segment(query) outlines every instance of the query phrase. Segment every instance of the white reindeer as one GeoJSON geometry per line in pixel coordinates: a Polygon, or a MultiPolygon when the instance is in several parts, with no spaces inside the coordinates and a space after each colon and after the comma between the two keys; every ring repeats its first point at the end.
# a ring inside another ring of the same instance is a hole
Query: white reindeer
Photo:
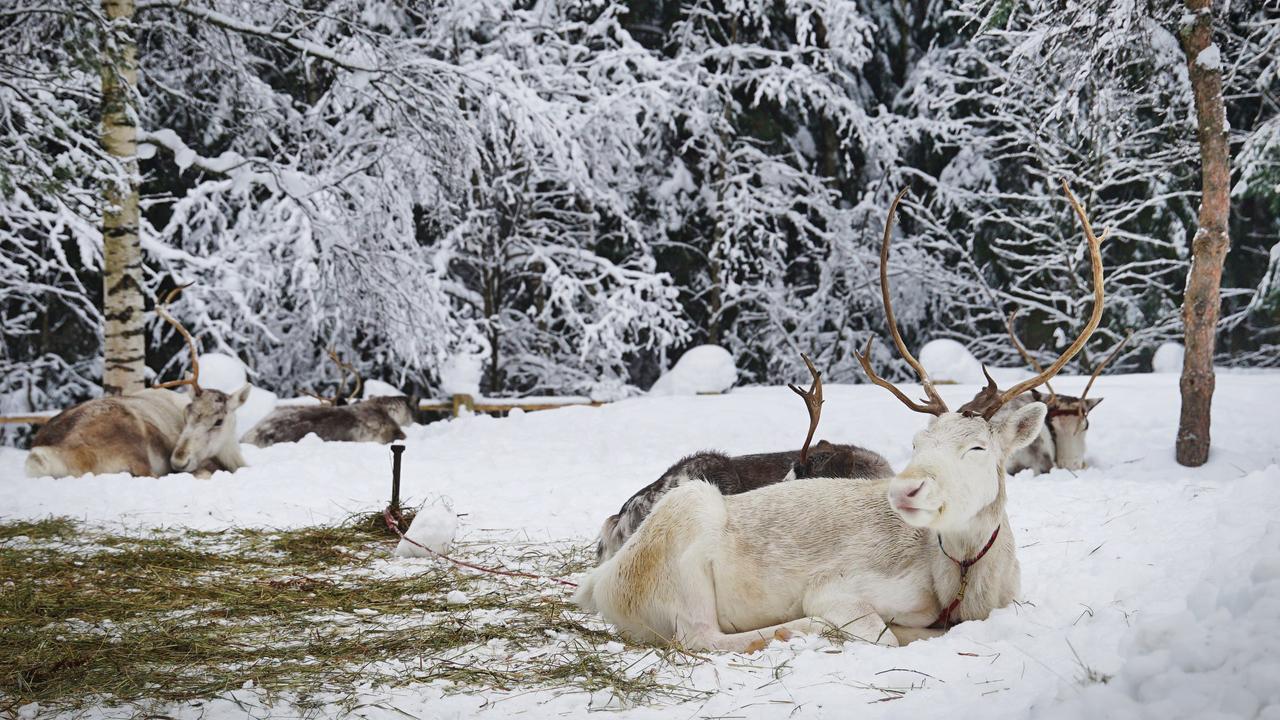
{"type": "MultiPolygon", "coordinates": [[[[1087,398],[1093,384],[1102,372],[1116,358],[1133,333],[1129,333],[1093,371],[1090,379],[1079,397],[1057,394],[1050,383],[1044,383],[1049,395],[1033,390],[1005,405],[1000,413],[1010,413],[1033,401],[1044,402],[1048,408],[1044,427],[1036,439],[1011,457],[1005,468],[1010,475],[1031,467],[1038,474],[1048,472],[1056,467],[1077,471],[1085,467],[1086,438],[1089,427],[1089,414],[1104,398],[1087,398]]],[[[1037,374],[1043,371],[1039,363],[1027,351],[1016,335],[1014,328],[1017,310],[1006,320],[1006,327],[1014,347],[1037,374]]],[[[989,392],[993,382],[988,375],[988,387],[979,393],[989,392]]]]}
{"type": "Polygon", "coordinates": [[[234,471],[245,465],[237,440],[234,411],[249,397],[249,385],[232,394],[199,387],[199,365],[193,338],[167,311],[166,307],[186,285],[172,290],[156,311],[185,338],[192,358],[192,376],[126,395],[100,398],[81,403],[56,415],[36,433],[25,467],[28,476],[74,476],[92,473],[126,472],[136,476],[160,476],[175,472],[191,472],[206,476],[217,470],[234,471]],[[190,385],[193,394],[182,394],[167,388],[190,385]]]}
{"type": "Polygon", "coordinates": [[[905,190],[891,204],[881,250],[881,285],[887,321],[898,350],[919,375],[930,401],[917,404],[874,372],[869,361],[870,342],[859,359],[871,381],[889,390],[912,410],[937,416],[916,438],[908,466],[894,478],[855,483],[833,478],[799,479],[734,496],[723,496],[707,483],[692,483],[670,491],[616,555],[587,575],[574,599],[582,608],[597,611],[635,642],[676,643],[693,650],[749,651],[797,632],[830,631],[888,645],[965,620],[982,619],[1013,600],[1021,582],[1013,535],[1005,510],[1004,461],[1038,434],[1047,408],[1034,402],[1003,420],[991,419],[1004,403],[1051,378],[1080,350],[1100,320],[1104,300],[1099,242],[1070,191],[1067,196],[1083,222],[1091,259],[1094,299],[1093,313],[1080,335],[1044,373],[950,413],[919,362],[905,349],[892,312],[886,271],[893,216],[905,190]]]}

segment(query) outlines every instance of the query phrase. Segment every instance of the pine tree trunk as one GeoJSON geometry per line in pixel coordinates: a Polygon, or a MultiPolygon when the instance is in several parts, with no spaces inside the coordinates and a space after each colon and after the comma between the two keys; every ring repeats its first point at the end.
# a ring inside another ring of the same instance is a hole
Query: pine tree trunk
{"type": "Polygon", "coordinates": [[[108,181],[104,189],[103,230],[104,256],[104,393],[110,395],[137,391],[144,387],[145,350],[144,321],[144,301],[141,283],[142,263],[139,235],[138,167],[136,154],[137,116],[134,100],[137,78],[137,48],[132,24],[135,10],[134,0],[102,0],[102,9],[111,23],[110,30],[104,34],[102,53],[102,145],[107,152],[117,159],[126,176],[118,181],[108,181]]]}
{"type": "Polygon", "coordinates": [[[1200,466],[1208,460],[1210,447],[1210,413],[1215,382],[1213,363],[1216,326],[1220,311],[1220,285],[1224,261],[1229,248],[1228,225],[1230,205],[1230,151],[1222,87],[1221,58],[1214,62],[1198,63],[1202,52],[1213,46],[1212,0],[1186,0],[1186,7],[1195,20],[1182,31],[1182,47],[1187,58],[1196,111],[1202,168],[1202,195],[1199,213],[1199,228],[1193,240],[1191,269],[1186,286],[1183,313],[1186,350],[1180,384],[1182,404],[1176,447],[1176,461],[1185,466],[1200,466]]]}

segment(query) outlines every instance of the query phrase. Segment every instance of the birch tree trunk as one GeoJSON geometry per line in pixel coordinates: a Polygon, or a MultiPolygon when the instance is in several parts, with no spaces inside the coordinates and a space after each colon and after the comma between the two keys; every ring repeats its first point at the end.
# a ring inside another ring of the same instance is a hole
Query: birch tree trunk
{"type": "Polygon", "coordinates": [[[118,161],[126,176],[108,181],[104,187],[103,232],[104,254],[104,394],[111,395],[141,390],[144,386],[145,350],[143,295],[141,281],[142,262],[139,235],[138,165],[136,156],[137,112],[134,103],[137,80],[137,50],[133,24],[135,0],[102,0],[102,8],[111,25],[104,35],[102,51],[102,147],[118,161]]]}
{"type": "Polygon", "coordinates": [[[1185,292],[1183,312],[1186,351],[1180,383],[1182,403],[1176,446],[1176,460],[1184,466],[1200,466],[1208,460],[1210,446],[1210,414],[1215,381],[1213,365],[1216,326],[1220,311],[1220,285],[1225,257],[1229,249],[1228,224],[1230,205],[1230,158],[1228,132],[1222,88],[1222,59],[1213,41],[1212,0],[1186,0],[1186,7],[1192,18],[1191,24],[1182,28],[1181,41],[1187,60],[1196,111],[1202,170],[1202,193],[1197,232],[1193,240],[1192,261],[1185,292]]]}

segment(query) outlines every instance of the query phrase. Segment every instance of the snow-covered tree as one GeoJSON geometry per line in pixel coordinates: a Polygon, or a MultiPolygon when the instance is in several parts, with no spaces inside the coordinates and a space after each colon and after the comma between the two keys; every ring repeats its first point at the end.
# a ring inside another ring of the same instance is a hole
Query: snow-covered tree
{"type": "Polygon", "coordinates": [[[1068,39],[1080,34],[1071,17],[1055,16],[1052,7],[998,5],[1005,15],[984,15],[982,5],[957,19],[966,34],[947,46],[939,46],[917,66],[903,108],[931,120],[925,133],[927,198],[920,222],[932,245],[966,267],[976,284],[947,309],[956,339],[972,338],[978,355],[989,362],[1019,363],[1003,328],[1006,314],[1022,309],[1022,332],[1031,346],[1054,356],[1086,320],[1090,302],[1082,233],[1059,187],[1064,179],[1085,204],[1096,228],[1111,229],[1103,249],[1107,281],[1107,313],[1097,334],[1076,363],[1083,369],[1100,360],[1130,329],[1139,331],[1116,366],[1129,366],[1155,343],[1180,334],[1177,301],[1188,259],[1187,228],[1194,220],[1192,180],[1194,156],[1181,52],[1169,31],[1155,24],[1144,25],[1109,61],[1109,73],[1090,73],[1092,44],[1068,39]],[[1118,77],[1142,78],[1133,82],[1111,82],[1118,77]]]}
{"type": "Polygon", "coordinates": [[[686,307],[703,330],[705,341],[727,345],[751,379],[767,380],[804,374],[799,352],[811,352],[833,379],[850,379],[856,367],[851,351],[871,328],[879,330],[878,288],[865,280],[874,276],[879,231],[853,225],[888,202],[883,180],[894,159],[889,137],[898,123],[879,103],[867,75],[877,76],[876,39],[882,30],[893,35],[895,27],[877,28],[878,17],[860,6],[842,2],[769,2],[738,4],[701,0],[685,4],[656,45],[667,59],[654,71],[665,97],[646,119],[653,146],[670,149],[649,164],[654,246],[681,281],[686,307]]]}
{"type": "Polygon", "coordinates": [[[486,3],[460,2],[444,6],[437,20],[453,30],[439,40],[460,63],[479,63],[503,92],[467,106],[468,120],[483,137],[484,154],[454,215],[439,219],[433,248],[438,275],[449,290],[461,328],[456,341],[484,356],[486,391],[576,391],[615,397],[631,384],[626,365],[632,354],[658,351],[683,339],[687,326],[669,277],[659,272],[634,213],[637,179],[633,169],[642,159],[640,124],[649,95],[640,84],[636,65],[647,60],[619,29],[613,7],[602,12],[588,5],[531,6],[501,0],[486,3]]]}
{"type": "MultiPolygon", "coordinates": [[[[851,352],[885,330],[876,268],[888,200],[903,185],[914,190],[900,212],[890,269],[899,321],[910,345],[945,336],[973,345],[984,361],[1018,363],[1003,333],[1003,315],[1022,307],[1024,338],[1046,356],[1077,330],[1088,309],[1080,234],[1057,185],[1068,180],[1100,227],[1107,227],[1108,308],[1103,327],[1074,369],[1088,367],[1129,329],[1139,330],[1114,368],[1142,367],[1155,344],[1180,332],[1177,314],[1196,221],[1199,173],[1190,88],[1179,38],[1182,5],[968,1],[949,4],[783,0],[662,2],[653,0],[453,0],[429,4],[324,0],[300,5],[259,0],[136,0],[133,21],[110,25],[98,1],[72,1],[0,12],[0,244],[0,395],[10,408],[57,407],[88,396],[102,377],[103,257],[104,189],[128,184],[131,158],[105,152],[99,138],[108,29],[135,38],[140,72],[133,102],[138,126],[143,296],[196,280],[174,310],[207,346],[240,355],[262,384],[285,393],[320,384],[329,370],[322,351],[335,345],[369,374],[430,393],[445,359],[461,353],[484,356],[484,392],[626,392],[646,385],[684,346],[710,340],[731,349],[747,382],[804,378],[799,352],[809,352],[834,382],[862,379],[851,352]]],[[[1234,159],[1232,251],[1225,266],[1219,361],[1275,362],[1280,289],[1278,22],[1261,3],[1233,3],[1216,27],[1234,159]]],[[[186,357],[167,325],[147,321],[150,370],[175,375],[186,357]]],[[[901,378],[904,365],[881,345],[881,366],[901,378]]]]}
{"type": "Polygon", "coordinates": [[[0,11],[0,32],[6,39],[0,46],[0,413],[65,406],[96,392],[101,378],[101,200],[102,186],[119,178],[120,165],[99,147],[99,29],[94,8],[73,4],[43,13],[0,11]]]}

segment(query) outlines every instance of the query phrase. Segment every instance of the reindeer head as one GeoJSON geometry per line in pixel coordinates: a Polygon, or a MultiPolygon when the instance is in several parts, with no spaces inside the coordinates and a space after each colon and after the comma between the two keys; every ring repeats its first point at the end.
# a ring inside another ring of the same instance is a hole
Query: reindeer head
{"type": "Polygon", "coordinates": [[[1033,389],[1032,394],[1036,401],[1044,403],[1048,409],[1045,420],[1054,441],[1054,466],[1071,470],[1079,470],[1085,468],[1084,457],[1086,450],[1086,435],[1089,427],[1088,412],[1103,399],[1086,399],[1057,394],[1044,394],[1033,389]]]}
{"type": "Polygon", "coordinates": [[[893,509],[910,525],[938,530],[958,529],[967,525],[974,516],[1001,497],[1005,463],[1014,452],[1030,443],[1038,435],[1049,410],[1044,403],[1034,402],[996,419],[996,413],[1013,398],[1048,381],[1079,352],[1101,320],[1104,300],[1100,240],[1094,235],[1085,213],[1064,183],[1063,187],[1084,228],[1091,262],[1094,298],[1091,316],[1078,337],[1048,369],[1002,393],[986,370],[987,386],[971,401],[955,412],[950,411],[921,364],[907,349],[897,327],[890,296],[887,269],[893,217],[906,190],[901,191],[891,204],[882,242],[880,264],[882,299],[890,332],[900,354],[918,374],[928,399],[922,402],[913,401],[891,383],[878,376],[869,362],[872,339],[857,357],[870,381],[890,391],[911,410],[936,416],[929,426],[914,437],[912,457],[906,468],[889,483],[888,498],[893,509]]]}
{"type": "Polygon", "coordinates": [[[1044,421],[1046,407],[1040,403],[1030,403],[1013,414],[989,421],[979,416],[950,412],[940,415],[913,439],[913,455],[906,468],[889,483],[889,501],[894,510],[910,525],[940,530],[959,529],[998,497],[1004,464],[1012,454],[1036,438],[1044,421]]]}
{"type": "Polygon", "coordinates": [[[176,472],[194,472],[205,462],[218,455],[229,445],[233,446],[239,441],[234,413],[248,398],[251,388],[248,384],[232,394],[210,389],[202,389],[195,392],[185,410],[183,427],[170,457],[170,465],[176,472]]]}
{"type": "Polygon", "coordinates": [[[376,396],[362,401],[362,403],[380,408],[400,426],[406,426],[414,423],[414,414],[417,404],[412,398],[405,396],[376,396]]]}
{"type": "MultiPolygon", "coordinates": [[[[1033,398],[1047,405],[1046,423],[1054,441],[1054,466],[1070,470],[1079,470],[1085,468],[1086,434],[1089,427],[1088,414],[1103,398],[1087,399],[1089,389],[1106,366],[1116,357],[1133,333],[1129,333],[1094,370],[1080,398],[1057,394],[1047,380],[1044,385],[1049,392],[1045,395],[1036,390],[1031,390],[1033,398]]],[[[1014,347],[1027,363],[1038,373],[1044,372],[1038,361],[1026,349],[1019,339],[1014,328],[1017,309],[1007,317],[1006,328],[1014,347]]]]}
{"type": "MultiPolygon", "coordinates": [[[[187,385],[192,389],[191,399],[184,411],[183,426],[169,458],[171,469],[180,472],[193,472],[213,457],[237,457],[236,464],[244,464],[239,454],[237,433],[234,412],[247,400],[252,388],[247,384],[231,395],[220,391],[202,388],[198,382],[200,367],[194,339],[184,326],[168,313],[168,306],[189,284],[173,288],[157,308],[157,313],[180,333],[187,345],[193,370],[189,377],[157,384],[155,388],[171,388],[187,385]]],[[[233,471],[239,467],[228,467],[233,471]]]]}

